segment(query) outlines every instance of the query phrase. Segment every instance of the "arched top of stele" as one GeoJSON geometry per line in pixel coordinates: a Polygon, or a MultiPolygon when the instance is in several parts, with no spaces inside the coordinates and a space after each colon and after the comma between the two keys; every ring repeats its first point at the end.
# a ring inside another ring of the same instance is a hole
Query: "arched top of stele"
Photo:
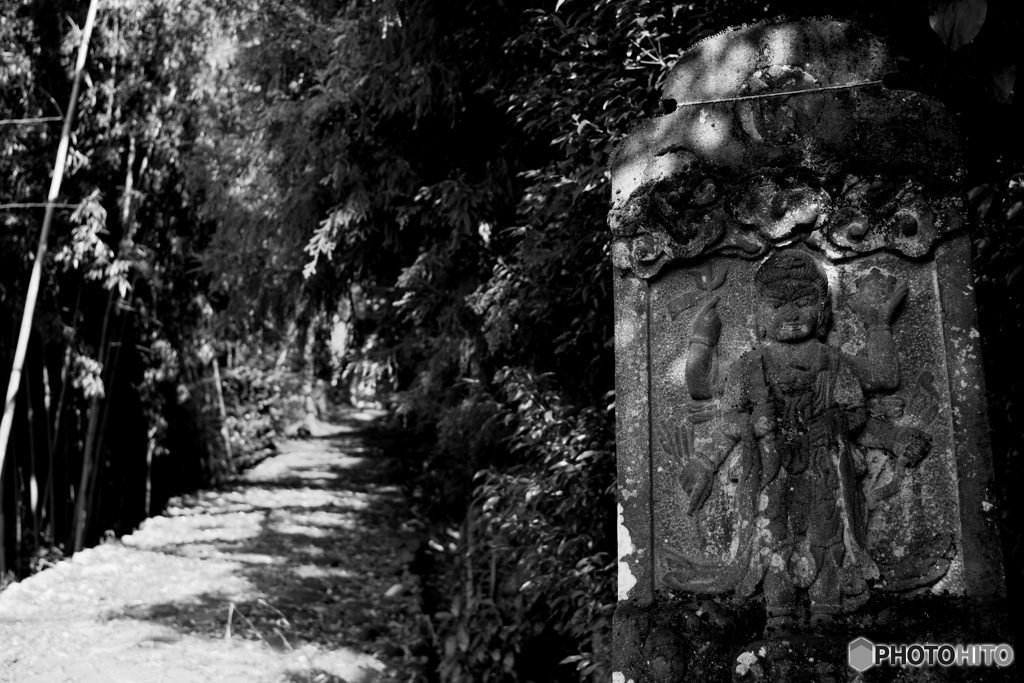
{"type": "Polygon", "coordinates": [[[612,208],[608,221],[615,237],[611,254],[616,267],[645,278],[654,276],[667,263],[722,252],[755,259],[773,248],[800,241],[834,261],[883,250],[911,258],[927,257],[938,241],[962,227],[960,140],[952,121],[939,102],[920,93],[889,89],[882,81],[896,66],[881,41],[852,23],[828,19],[796,21],[776,21],[730,29],[700,42],[684,53],[667,77],[662,93],[668,113],[639,123],[612,155],[612,208]]]}

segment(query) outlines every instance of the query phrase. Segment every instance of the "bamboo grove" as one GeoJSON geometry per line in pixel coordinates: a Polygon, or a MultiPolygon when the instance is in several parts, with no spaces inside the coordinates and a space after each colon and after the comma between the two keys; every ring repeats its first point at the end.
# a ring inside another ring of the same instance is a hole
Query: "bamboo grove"
{"type": "MultiPolygon", "coordinates": [[[[198,353],[209,336],[209,305],[205,300],[195,256],[209,227],[196,220],[184,183],[182,161],[193,143],[189,129],[197,124],[192,99],[199,93],[209,37],[203,35],[214,8],[164,3],[102,3],[92,41],[49,249],[3,476],[4,552],[0,557],[2,576],[23,575],[62,552],[68,554],[107,535],[127,532],[177,490],[209,480],[228,466],[216,434],[216,412],[210,410],[210,352],[198,353]],[[175,439],[196,450],[193,465],[167,467],[175,439]]],[[[6,387],[46,190],[69,95],[85,4],[58,2],[25,3],[5,3],[0,21],[2,118],[11,122],[0,127],[0,216],[4,223],[0,249],[0,356],[4,359],[0,382],[6,387]]]]}

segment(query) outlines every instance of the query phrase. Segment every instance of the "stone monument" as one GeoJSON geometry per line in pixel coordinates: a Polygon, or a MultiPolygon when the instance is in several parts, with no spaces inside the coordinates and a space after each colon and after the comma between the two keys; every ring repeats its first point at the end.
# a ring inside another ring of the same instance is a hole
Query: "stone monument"
{"type": "Polygon", "coordinates": [[[1002,615],[1003,578],[991,485],[992,475],[968,242],[963,225],[960,140],[941,104],[919,93],[891,90],[882,81],[895,65],[880,41],[850,23],[825,19],[767,23],[727,30],[692,47],[669,74],[663,93],[666,114],[643,122],[621,143],[612,160],[611,252],[615,270],[619,530],[618,599],[615,626],[615,681],[848,680],[847,645],[859,637],[887,642],[1001,642],[1007,639],[1002,615]]]}

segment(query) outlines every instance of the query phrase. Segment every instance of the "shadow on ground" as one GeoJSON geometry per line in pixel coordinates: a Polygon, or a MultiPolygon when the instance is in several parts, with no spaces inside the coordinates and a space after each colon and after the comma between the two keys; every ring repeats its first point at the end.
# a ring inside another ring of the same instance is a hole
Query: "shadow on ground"
{"type": "MultiPolygon", "coordinates": [[[[109,619],[145,620],[167,626],[179,633],[213,638],[258,640],[278,652],[302,652],[312,646],[319,652],[364,652],[384,661],[395,680],[418,680],[428,647],[419,610],[417,580],[406,570],[414,557],[416,535],[408,523],[401,491],[389,479],[390,461],[366,434],[367,419],[348,419],[331,434],[280,443],[280,452],[221,489],[201,492],[172,502],[163,516],[150,519],[135,533],[122,539],[125,546],[172,556],[230,562],[229,571],[245,586],[235,591],[205,590],[200,580],[168,601],[121,605],[104,615],[109,619]]],[[[291,681],[369,681],[311,666],[291,681]]]]}

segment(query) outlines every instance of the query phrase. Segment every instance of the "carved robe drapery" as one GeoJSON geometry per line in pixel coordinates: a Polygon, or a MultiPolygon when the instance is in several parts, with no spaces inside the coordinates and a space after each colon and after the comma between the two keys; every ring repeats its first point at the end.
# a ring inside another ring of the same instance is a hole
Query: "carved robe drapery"
{"type": "MultiPolygon", "coordinates": [[[[738,359],[730,370],[722,399],[720,438],[741,450],[735,474],[739,555],[729,563],[709,563],[675,554],[668,565],[678,564],[683,571],[669,571],[665,576],[666,584],[678,589],[712,593],[730,587],[741,597],[750,596],[759,587],[774,556],[791,564],[823,562],[818,551],[840,543],[844,548],[839,560],[847,609],[864,601],[866,586],[864,580],[878,578],[878,569],[864,548],[866,543],[865,499],[857,477],[865,472],[864,456],[852,444],[852,437],[865,424],[865,401],[854,366],[844,354],[821,343],[816,364],[798,375],[792,368],[773,368],[764,346],[756,348],[738,359]],[[827,417],[833,411],[841,425],[825,443],[813,444],[804,425],[827,417]],[[755,423],[766,418],[778,421],[778,427],[759,435],[755,423]]],[[[793,574],[815,575],[819,567],[813,566],[793,574]]],[[[732,448],[718,450],[728,458],[732,448]]],[[[804,581],[806,589],[814,578],[804,581]]]]}

